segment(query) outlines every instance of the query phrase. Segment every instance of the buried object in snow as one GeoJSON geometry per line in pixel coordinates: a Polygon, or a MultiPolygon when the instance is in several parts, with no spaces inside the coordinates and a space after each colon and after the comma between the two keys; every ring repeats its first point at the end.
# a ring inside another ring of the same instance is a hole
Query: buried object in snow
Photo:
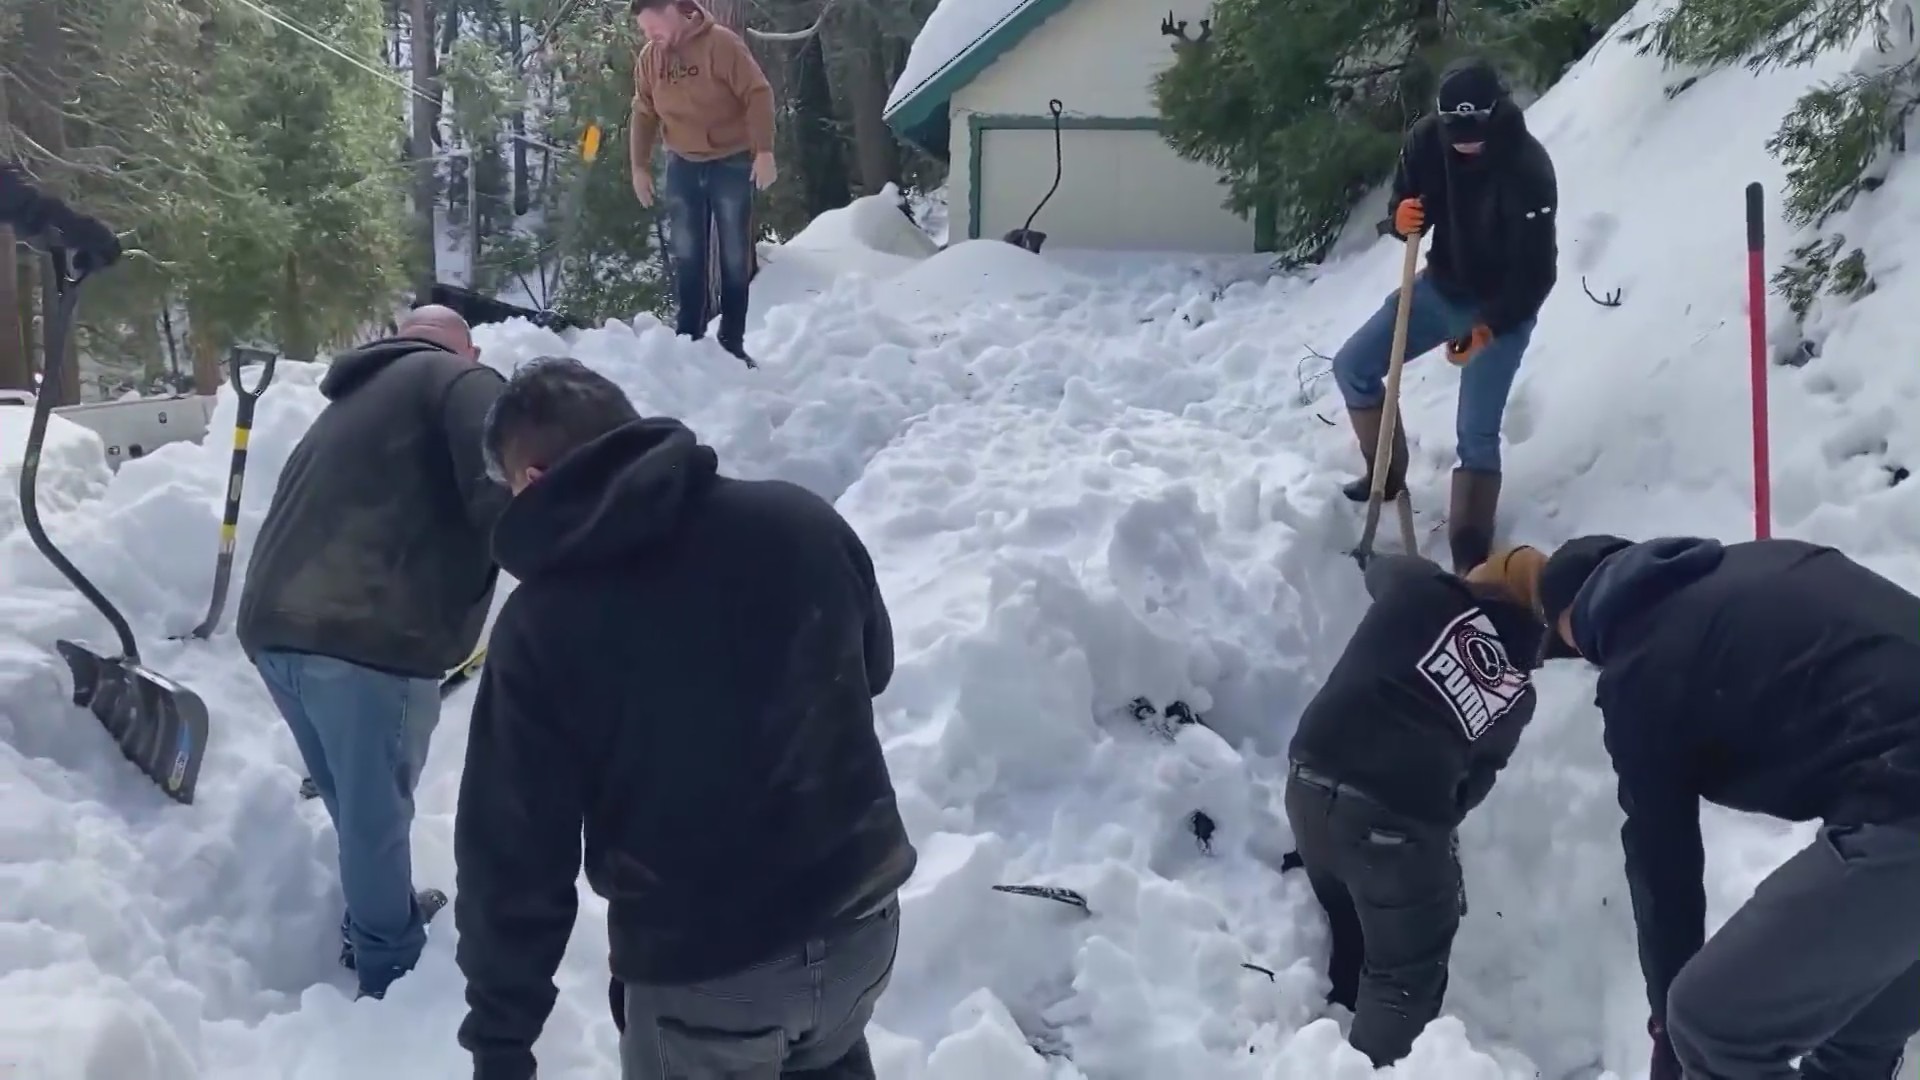
{"type": "Polygon", "coordinates": [[[60,640],[55,643],[73,678],[73,703],[91,711],[112,736],[124,755],[176,802],[192,804],[207,742],[209,717],[205,703],[190,690],[142,666],[132,630],[124,617],[85,575],[52,543],[39,519],[35,489],[42,450],[85,272],[77,272],[63,249],[55,247],[48,260],[59,300],[43,338],[45,392],[37,397],[19,481],[22,522],[36,548],[106,619],[119,638],[120,655],[108,657],[78,642],[60,640]]]}

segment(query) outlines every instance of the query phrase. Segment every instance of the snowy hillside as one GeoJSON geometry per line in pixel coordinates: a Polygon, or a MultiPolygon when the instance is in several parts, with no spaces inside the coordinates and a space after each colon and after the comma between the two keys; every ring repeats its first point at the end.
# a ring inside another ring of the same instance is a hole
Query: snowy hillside
{"type": "MultiPolygon", "coordinates": [[[[520,323],[480,331],[491,363],[571,351],[622,383],[646,410],[683,417],[738,475],[787,477],[835,499],[872,549],[898,633],[899,670],[879,718],[921,869],[905,892],[898,968],[871,1035],[887,1080],[1345,1080],[1372,1075],[1324,1012],[1326,936],[1304,880],[1277,872],[1286,849],[1279,760],[1297,714],[1356,622],[1365,595],[1347,558],[1359,517],[1335,490],[1357,462],[1323,361],[1394,285],[1401,249],[1386,241],[1303,280],[1208,262],[1143,266],[971,241],[938,253],[893,208],[873,199],[822,220],[769,257],[753,339],[755,373],[644,318],[564,340],[520,323]],[[997,882],[1057,883],[1084,891],[1094,914],[989,890],[997,882]],[[1135,716],[1135,700],[1191,707],[1207,721],[1164,734],[1135,716]],[[1207,851],[1192,834],[1196,810],[1214,825],[1207,851]]],[[[35,1080],[367,1080],[466,1075],[453,1032],[464,1011],[451,920],[437,922],[422,966],[380,1002],[358,1002],[335,960],[341,899],[321,808],[299,802],[296,750],[229,633],[193,646],[166,641],[205,611],[235,402],[226,395],[204,446],[171,445],[106,477],[77,449],[46,461],[42,484],[101,497],[60,499],[49,528],[132,618],[153,666],[199,691],[213,707],[215,735],[194,807],[171,805],[124,764],[93,718],[66,705],[56,635],[108,641],[107,628],[16,532],[0,543],[0,1075],[35,1080]]],[[[1762,144],[1807,84],[1846,69],[1850,55],[1787,73],[1715,72],[1670,100],[1663,89],[1682,78],[1614,41],[1600,48],[1527,114],[1556,159],[1562,191],[1561,276],[1513,395],[1503,520],[1513,537],[1545,545],[1577,533],[1751,535],[1741,190],[1760,179],[1776,207],[1781,174],[1762,144]],[[1583,296],[1582,275],[1596,293],[1623,290],[1617,309],[1583,296]]],[[[1565,669],[1542,677],[1542,706],[1514,764],[1462,832],[1470,897],[1445,1014],[1390,1076],[1404,1080],[1635,1080],[1646,1071],[1645,1009],[1620,864],[1614,791],[1587,674],[1565,669]]],[[[1889,481],[1920,457],[1911,301],[1920,291],[1920,168],[1908,157],[1845,220],[1880,288],[1815,323],[1818,358],[1772,371],[1776,532],[1828,542],[1920,589],[1920,486],[1889,481]]],[[[540,1054],[542,1080],[605,1080],[617,1072],[606,992],[605,906],[582,886],[582,910],[540,1054]]],[[[1711,809],[1706,816],[1709,918],[1716,926],[1807,833],[1711,809]]],[[[316,367],[287,365],[260,404],[240,535],[243,561],[286,455],[320,405],[316,367]]],[[[1454,369],[1429,357],[1407,371],[1415,499],[1435,528],[1453,448],[1454,369]]],[[[449,704],[418,796],[417,881],[446,887],[468,691],[449,704]]],[[[1770,269],[1795,239],[1774,219],[1770,269]]],[[[1776,310],[1776,345],[1787,352],[1799,337],[1776,310]]]]}

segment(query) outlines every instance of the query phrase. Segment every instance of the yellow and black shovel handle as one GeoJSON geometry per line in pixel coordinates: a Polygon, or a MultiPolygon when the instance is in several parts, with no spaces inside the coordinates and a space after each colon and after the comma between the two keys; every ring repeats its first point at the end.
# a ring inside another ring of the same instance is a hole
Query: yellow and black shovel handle
{"type": "Polygon", "coordinates": [[[228,361],[229,379],[238,399],[225,502],[222,519],[212,598],[206,618],[185,636],[200,639],[210,638],[221,618],[230,586],[250,435],[258,399],[272,382],[277,356],[268,351],[237,347],[230,351],[228,361]],[[250,361],[262,363],[262,371],[257,383],[250,389],[242,379],[242,369],[250,361]]]}

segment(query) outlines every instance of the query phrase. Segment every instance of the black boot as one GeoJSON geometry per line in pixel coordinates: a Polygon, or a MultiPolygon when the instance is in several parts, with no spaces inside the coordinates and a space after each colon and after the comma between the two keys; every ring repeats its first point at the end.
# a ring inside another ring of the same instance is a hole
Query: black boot
{"type": "MultiPolygon", "coordinates": [[[[1382,409],[1349,410],[1349,418],[1367,468],[1367,474],[1342,486],[1343,493],[1351,502],[1366,503],[1370,500],[1373,471],[1383,414],[1382,409]]],[[[1404,489],[1407,464],[1409,455],[1404,423],[1396,423],[1384,497],[1388,501],[1396,500],[1404,489]]]]}
{"type": "Polygon", "coordinates": [[[1448,526],[1451,555],[1455,574],[1464,574],[1485,561],[1491,553],[1502,477],[1500,472],[1458,468],[1453,471],[1448,526]]]}

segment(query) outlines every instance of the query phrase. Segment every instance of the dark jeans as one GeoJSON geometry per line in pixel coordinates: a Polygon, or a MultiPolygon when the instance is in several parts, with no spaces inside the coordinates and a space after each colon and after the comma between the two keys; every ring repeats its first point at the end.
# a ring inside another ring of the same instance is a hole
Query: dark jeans
{"type": "Polygon", "coordinates": [[[1356,790],[1296,764],[1287,782],[1285,805],[1303,867],[1329,922],[1333,947],[1328,970],[1333,987],[1329,1000],[1355,1010],[1348,1041],[1380,1068],[1405,1058],[1418,1034],[1439,1014],[1447,988],[1450,951],[1461,918],[1460,871],[1449,831],[1400,816],[1356,790]]]}
{"type": "Polygon", "coordinates": [[[691,985],[615,984],[615,1015],[625,1014],[620,1039],[623,1080],[875,1080],[864,1031],[891,976],[898,943],[899,904],[892,899],[871,913],[787,953],[741,972],[691,985]]]}
{"type": "Polygon", "coordinates": [[[437,679],[411,679],[312,654],[271,650],[260,652],[255,664],[294,738],[306,769],[337,832],[341,881],[346,903],[345,937],[353,946],[360,990],[375,997],[416,964],[426,941],[426,916],[418,904],[411,876],[410,831],[414,815],[414,788],[426,758],[441,706],[437,679]]]}
{"type": "Polygon", "coordinates": [[[703,337],[712,315],[706,308],[708,269],[710,224],[718,227],[721,284],[719,341],[726,348],[737,351],[743,343],[749,300],[752,241],[750,219],[753,191],[750,153],[711,161],[696,162],[668,153],[664,190],[677,304],[676,333],[698,339],[703,337]]]}
{"type": "Polygon", "coordinates": [[[1891,1080],[1905,1044],[1920,1028],[1920,825],[1824,826],[1811,845],[1779,866],[1683,968],[1669,990],[1666,1024],[1673,1047],[1690,1080],[1891,1080]],[[1806,1054],[1796,1071],[1790,1059],[1806,1054]]]}

